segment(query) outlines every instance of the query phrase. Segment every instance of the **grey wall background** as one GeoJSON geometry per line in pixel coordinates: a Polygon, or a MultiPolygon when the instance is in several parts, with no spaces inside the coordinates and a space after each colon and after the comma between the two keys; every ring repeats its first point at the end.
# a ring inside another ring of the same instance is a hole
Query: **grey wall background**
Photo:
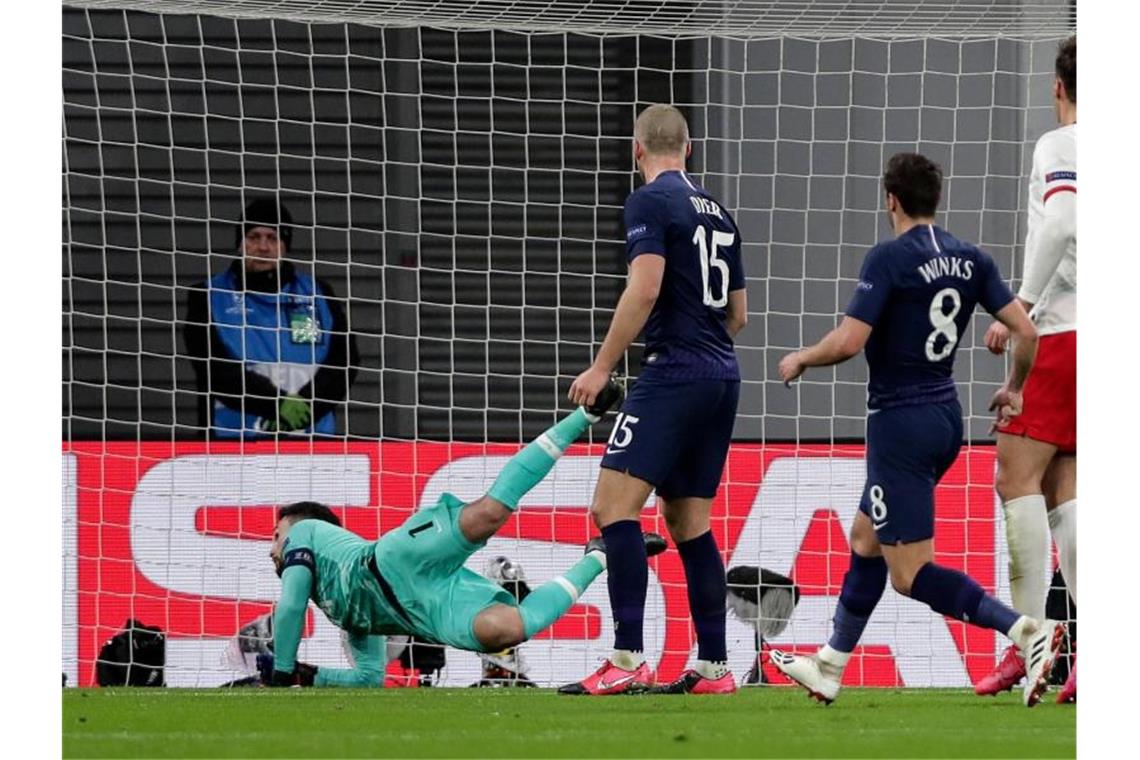
{"type": "MultiPolygon", "coordinates": [[[[848,300],[865,249],[885,234],[878,177],[886,158],[898,150],[919,150],[940,161],[948,178],[940,221],[960,237],[980,242],[1013,277],[1024,233],[1025,180],[1034,139],[1053,125],[1048,89],[1057,40],[718,39],[397,29],[63,9],[63,64],[63,435],[74,438],[168,438],[198,435],[192,375],[177,323],[185,309],[186,288],[229,264],[243,193],[281,193],[299,222],[292,257],[333,284],[360,344],[362,365],[340,425],[349,436],[515,440],[534,436],[566,408],[565,391],[600,343],[625,278],[620,205],[636,184],[628,137],[639,106],[669,100],[686,110],[695,140],[691,171],[734,211],[744,236],[751,320],[738,345],[745,381],[736,433],[739,438],[822,440],[863,436],[864,363],[813,373],[793,391],[773,380],[779,356],[828,330],[848,300]]],[[[985,405],[1005,369],[979,345],[989,319],[978,319],[959,350],[958,373],[972,437],[986,433],[985,405]]]]}

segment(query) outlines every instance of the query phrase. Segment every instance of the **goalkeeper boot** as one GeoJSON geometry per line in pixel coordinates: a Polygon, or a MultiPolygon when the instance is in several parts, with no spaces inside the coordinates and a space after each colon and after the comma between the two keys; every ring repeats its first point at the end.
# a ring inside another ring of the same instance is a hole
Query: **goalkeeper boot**
{"type": "MultiPolygon", "coordinates": [[[[643,532],[643,538],[647,556],[650,557],[660,554],[666,550],[667,546],[666,540],[660,535],[652,532],[643,532]]],[[[600,535],[589,540],[585,548],[585,553],[596,551],[606,552],[605,541],[600,535]]]]}
{"type": "Polygon", "coordinates": [[[670,683],[650,689],[648,693],[655,694],[730,694],[735,693],[737,689],[732,674],[727,670],[716,679],[708,678],[692,669],[688,669],[677,679],[670,683]]]}
{"type": "Polygon", "coordinates": [[[1027,677],[1023,692],[1023,703],[1027,708],[1036,705],[1048,687],[1048,680],[1064,639],[1066,629],[1064,624],[1053,620],[1039,621],[1023,617],[1015,627],[1024,621],[1020,637],[1021,648],[1024,653],[1027,677]]]}
{"type": "Polygon", "coordinates": [[[1077,687],[1076,664],[1074,659],[1067,678],[1062,688],[1057,697],[1057,704],[1070,703],[1076,703],[1077,699],[1077,687]]]}
{"type": "Polygon", "coordinates": [[[625,396],[625,381],[613,373],[607,383],[597,395],[593,404],[587,407],[583,407],[587,415],[595,422],[601,419],[611,409],[617,406],[625,396]]]}
{"type": "Polygon", "coordinates": [[[1004,691],[1009,691],[1025,677],[1025,665],[1017,645],[1010,645],[1005,651],[999,663],[992,671],[980,679],[975,686],[975,693],[980,696],[993,696],[1004,691]]]}
{"type": "Polygon", "coordinates": [[[536,686],[526,675],[512,671],[497,665],[488,665],[484,667],[481,680],[470,686],[476,688],[521,687],[528,687],[532,688],[536,686]]]}
{"type": "Polygon", "coordinates": [[[809,656],[796,655],[778,650],[772,650],[770,654],[771,661],[779,671],[804,688],[812,698],[829,705],[836,699],[841,686],[843,666],[826,662],[820,656],[819,652],[809,656]]]}

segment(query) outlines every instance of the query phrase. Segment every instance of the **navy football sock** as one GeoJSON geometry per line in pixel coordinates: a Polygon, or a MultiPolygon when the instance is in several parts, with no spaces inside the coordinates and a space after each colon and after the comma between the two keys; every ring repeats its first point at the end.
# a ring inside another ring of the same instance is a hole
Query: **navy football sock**
{"type": "Polygon", "coordinates": [[[1021,615],[993,597],[987,595],[978,583],[964,573],[929,562],[920,568],[911,585],[911,597],[928,605],[936,612],[970,623],[1006,634],[1021,615]]]}
{"type": "Polygon", "coordinates": [[[607,583],[615,628],[615,649],[639,652],[643,650],[643,625],[648,577],[647,558],[640,520],[619,520],[601,529],[606,547],[608,576],[607,583]]]}
{"type": "Polygon", "coordinates": [[[724,564],[711,530],[695,538],[676,544],[684,566],[691,614],[698,640],[698,659],[711,662],[723,662],[727,660],[725,625],[727,585],[724,564]]]}
{"type": "Polygon", "coordinates": [[[833,631],[828,643],[830,647],[840,652],[850,653],[858,643],[868,622],[884,591],[888,574],[888,568],[883,557],[864,557],[852,551],[849,569],[845,575],[839,601],[833,620],[833,631]]]}

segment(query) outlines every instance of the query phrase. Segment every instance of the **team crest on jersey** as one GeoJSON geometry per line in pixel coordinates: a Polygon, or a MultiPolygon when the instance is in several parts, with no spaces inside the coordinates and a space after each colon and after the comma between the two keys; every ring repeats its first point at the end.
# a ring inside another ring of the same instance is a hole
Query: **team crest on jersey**
{"type": "Polygon", "coordinates": [[[1075,171],[1056,171],[1045,174],[1045,182],[1051,182],[1063,180],[1076,181],[1077,177],[1075,171]]]}

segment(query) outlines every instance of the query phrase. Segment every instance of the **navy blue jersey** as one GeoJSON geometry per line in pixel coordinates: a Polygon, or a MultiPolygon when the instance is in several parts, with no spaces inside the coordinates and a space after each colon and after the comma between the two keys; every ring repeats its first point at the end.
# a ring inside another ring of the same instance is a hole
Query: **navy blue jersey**
{"type": "Polygon", "coordinates": [[[956,350],[977,304],[993,315],[1015,298],[989,255],[933,225],[917,225],[896,239],[875,245],[865,257],[859,281],[846,313],[873,327],[865,351],[869,367],[868,408],[877,409],[920,403],[940,403],[957,399],[952,370],[956,350]]]}
{"type": "Polygon", "coordinates": [[[646,343],[642,373],[661,378],[739,380],[739,370],[731,338],[725,326],[728,293],[746,287],[740,252],[740,234],[733,219],[712,196],[693,182],[683,171],[668,171],[631,194],[625,204],[624,217],[629,261],[646,252],[665,256],[666,262],[660,293],[645,327],[646,343]]]}

